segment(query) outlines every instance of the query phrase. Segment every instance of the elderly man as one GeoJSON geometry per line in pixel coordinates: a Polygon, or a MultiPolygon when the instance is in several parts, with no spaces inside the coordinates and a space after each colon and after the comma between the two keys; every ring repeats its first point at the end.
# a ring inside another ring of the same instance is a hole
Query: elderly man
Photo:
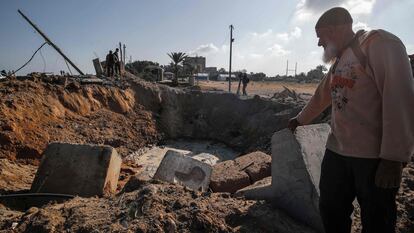
{"type": "Polygon", "coordinates": [[[395,199],[401,180],[403,163],[408,162],[414,150],[414,81],[404,45],[396,36],[383,30],[363,31],[354,32],[352,28],[353,19],[346,9],[337,7],[325,12],[318,20],[316,26],[316,34],[319,39],[318,45],[324,48],[323,62],[332,64],[330,69],[319,85],[313,97],[300,113],[290,121],[288,126],[293,132],[298,125],[307,125],[330,105],[332,109],[331,130],[327,143],[325,155],[321,166],[320,191],[320,200],[319,207],[326,233],[349,233],[351,229],[351,215],[354,209],[352,203],[356,197],[360,205],[363,233],[395,232],[396,218],[396,206],[395,199]]]}

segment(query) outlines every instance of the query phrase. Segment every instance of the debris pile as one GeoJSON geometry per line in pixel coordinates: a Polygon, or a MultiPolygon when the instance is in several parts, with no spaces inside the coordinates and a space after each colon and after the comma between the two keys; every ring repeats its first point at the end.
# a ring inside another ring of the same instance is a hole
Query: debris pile
{"type": "Polygon", "coordinates": [[[269,204],[262,201],[252,201],[241,198],[232,198],[228,193],[214,193],[194,191],[178,185],[154,182],[144,184],[136,190],[118,195],[112,198],[76,198],[61,204],[49,205],[43,208],[32,208],[22,213],[12,212],[4,213],[0,210],[0,229],[11,229],[15,232],[127,232],[256,232],[295,232],[310,233],[315,232],[302,224],[298,223],[282,211],[275,209],[269,204]]]}

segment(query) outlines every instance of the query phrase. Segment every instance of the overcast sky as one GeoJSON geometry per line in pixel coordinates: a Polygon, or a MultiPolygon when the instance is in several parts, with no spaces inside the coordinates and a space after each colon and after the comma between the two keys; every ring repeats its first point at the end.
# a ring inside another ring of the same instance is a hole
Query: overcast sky
{"type": "MultiPolygon", "coordinates": [[[[67,55],[82,70],[87,73],[94,73],[92,61],[97,55],[102,61],[110,48],[114,49],[119,42],[126,43],[128,61],[131,55],[133,60],[149,60],[164,64],[170,63],[167,52],[183,52],[206,57],[207,66],[224,67],[227,71],[229,64],[229,25],[234,24],[233,70],[246,69],[250,72],[263,72],[270,76],[285,73],[287,59],[292,70],[298,62],[298,72],[306,72],[321,63],[322,49],[318,47],[313,25],[321,14],[332,6],[344,6],[353,14],[355,29],[385,29],[395,34],[405,43],[408,53],[414,53],[414,31],[413,27],[414,17],[414,0],[408,0],[260,0],[256,1],[246,0],[120,0],[116,1],[102,0],[73,0],[69,1],[57,0],[2,0],[0,4],[0,52],[0,69],[13,70],[25,63],[33,53],[44,41],[24,20],[17,12],[19,8],[42,29],[67,55]]],[[[29,65],[18,74],[22,75],[34,71],[56,72],[67,69],[64,60],[49,46],[45,46],[29,65]]]]}

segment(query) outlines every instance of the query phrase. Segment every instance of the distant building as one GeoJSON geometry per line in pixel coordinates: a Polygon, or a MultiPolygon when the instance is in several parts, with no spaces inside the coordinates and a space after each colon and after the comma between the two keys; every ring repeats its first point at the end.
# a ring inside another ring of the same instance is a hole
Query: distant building
{"type": "Polygon", "coordinates": [[[163,79],[164,69],[158,66],[150,65],[149,65],[144,68],[144,76],[143,76],[145,80],[152,81],[162,81],[163,79]]]}
{"type": "Polygon", "coordinates": [[[164,79],[167,80],[173,80],[174,78],[174,73],[170,72],[164,72],[164,79]]]}
{"type": "Polygon", "coordinates": [[[217,67],[206,67],[204,71],[204,72],[208,74],[209,78],[209,80],[217,80],[219,72],[218,71],[217,67]]]}
{"type": "MultiPolygon", "coordinates": [[[[227,74],[219,74],[217,78],[218,81],[228,81],[229,76],[228,72],[227,74]]],[[[235,74],[232,74],[231,76],[231,80],[238,80],[235,74]]]]}
{"type": "Polygon", "coordinates": [[[205,67],[204,72],[207,73],[218,73],[217,67],[205,67]]]}
{"type": "Polygon", "coordinates": [[[194,57],[186,57],[184,61],[183,60],[183,65],[186,66],[190,66],[195,67],[197,68],[197,72],[204,72],[206,67],[206,58],[201,56],[198,56],[194,57]]]}
{"type": "Polygon", "coordinates": [[[194,77],[197,79],[195,80],[204,80],[209,81],[209,74],[207,73],[197,73],[195,75],[194,73],[194,77]]]}

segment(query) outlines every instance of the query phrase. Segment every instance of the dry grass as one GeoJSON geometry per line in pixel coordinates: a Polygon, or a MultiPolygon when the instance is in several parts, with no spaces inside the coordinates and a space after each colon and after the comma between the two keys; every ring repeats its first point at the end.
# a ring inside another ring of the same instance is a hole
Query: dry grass
{"type": "MultiPolygon", "coordinates": [[[[247,87],[247,93],[250,95],[261,95],[272,96],[276,92],[280,92],[284,90],[283,86],[284,86],[299,93],[304,93],[313,94],[318,84],[314,83],[309,83],[303,84],[287,82],[270,82],[254,81],[250,81],[247,87]]],[[[198,85],[200,86],[202,90],[219,90],[228,91],[228,82],[220,81],[199,81],[198,85]]],[[[232,82],[231,89],[232,93],[236,93],[238,86],[238,82],[232,82]]]]}

